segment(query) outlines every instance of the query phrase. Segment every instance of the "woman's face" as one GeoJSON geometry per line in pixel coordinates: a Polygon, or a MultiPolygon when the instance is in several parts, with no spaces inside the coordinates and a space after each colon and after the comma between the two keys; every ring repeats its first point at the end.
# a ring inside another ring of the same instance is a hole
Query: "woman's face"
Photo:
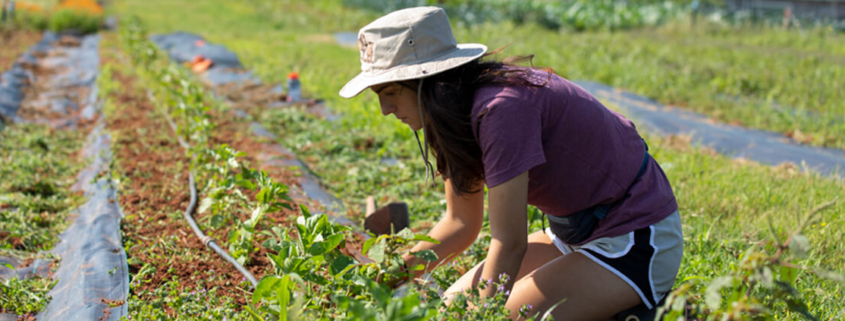
{"type": "Polygon", "coordinates": [[[417,95],[416,90],[410,88],[416,88],[416,81],[401,84],[397,82],[376,85],[369,88],[378,95],[381,108],[382,114],[386,116],[392,114],[398,119],[409,126],[413,130],[418,130],[422,128],[422,123],[420,117],[420,111],[417,102],[417,95]]]}

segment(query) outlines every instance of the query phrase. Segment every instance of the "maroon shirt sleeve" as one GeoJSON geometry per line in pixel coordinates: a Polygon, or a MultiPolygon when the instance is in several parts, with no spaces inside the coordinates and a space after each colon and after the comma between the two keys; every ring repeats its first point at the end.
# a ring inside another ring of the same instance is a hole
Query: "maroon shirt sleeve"
{"type": "Polygon", "coordinates": [[[542,120],[540,108],[523,104],[518,98],[497,96],[480,106],[482,110],[486,109],[487,113],[480,120],[478,134],[478,139],[482,154],[486,183],[489,188],[505,182],[527,171],[536,166],[546,162],[541,135],[542,131],[542,120]]]}

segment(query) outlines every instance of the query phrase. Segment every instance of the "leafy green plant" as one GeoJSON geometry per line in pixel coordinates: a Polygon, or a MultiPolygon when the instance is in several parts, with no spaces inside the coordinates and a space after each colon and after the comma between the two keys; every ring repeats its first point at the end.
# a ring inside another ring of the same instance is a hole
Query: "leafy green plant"
{"type": "Polygon", "coordinates": [[[49,15],[45,12],[41,11],[18,10],[15,14],[14,20],[12,21],[15,28],[29,29],[38,30],[46,30],[48,27],[50,19],[49,15]]]}
{"type": "MultiPolygon", "coordinates": [[[[46,293],[55,285],[56,281],[38,276],[22,279],[15,276],[13,278],[0,280],[0,310],[21,315],[41,311],[51,299],[46,293]]],[[[11,268],[11,266],[5,266],[11,268]]]]}
{"type": "Polygon", "coordinates": [[[808,305],[800,291],[795,286],[799,275],[808,272],[845,284],[845,275],[828,271],[820,268],[802,265],[800,261],[806,258],[810,250],[810,242],[801,232],[824,209],[833,205],[835,201],[821,206],[810,212],[795,232],[783,242],[772,227],[772,239],[758,243],[741,254],[740,260],[730,274],[714,278],[707,286],[704,293],[697,293],[689,283],[683,284],[671,293],[664,308],[666,319],[675,320],[686,315],[703,320],[772,320],[776,318],[776,312],[779,306],[796,313],[809,320],[820,320],[810,312],[808,305]]]}
{"type": "MultiPolygon", "coordinates": [[[[84,198],[80,195],[72,192],[70,186],[75,181],[74,176],[86,163],[72,160],[83,143],[82,135],[75,131],[54,130],[45,125],[29,124],[14,124],[0,128],[0,175],[3,179],[0,183],[0,255],[18,257],[22,259],[39,258],[38,253],[51,249],[58,240],[57,235],[66,228],[68,215],[84,198]]],[[[46,294],[56,283],[49,278],[36,277],[21,279],[15,273],[11,279],[4,279],[0,285],[0,309],[21,315],[41,310],[50,299],[46,294]]],[[[2,268],[14,269],[10,264],[2,268]]]]}
{"type": "MultiPolygon", "coordinates": [[[[438,316],[437,320],[510,320],[510,311],[504,307],[510,295],[510,291],[504,291],[504,288],[510,277],[506,274],[501,274],[496,280],[492,279],[485,280],[480,279],[477,286],[456,295],[452,303],[438,316]],[[489,287],[494,287],[498,289],[493,297],[481,297],[480,293],[489,287]]],[[[519,318],[516,320],[534,320],[535,316],[529,318],[528,314],[532,309],[531,305],[523,305],[518,312],[519,318]]],[[[554,309],[555,305],[541,316],[540,320],[550,320],[550,312],[554,309]]]]}
{"type": "Polygon", "coordinates": [[[238,311],[237,305],[227,300],[227,296],[220,294],[221,289],[200,287],[196,288],[185,288],[177,278],[169,282],[164,286],[153,290],[152,296],[147,293],[134,294],[128,302],[130,315],[120,320],[173,320],[173,316],[178,316],[178,320],[241,320],[247,317],[245,312],[238,311]],[[155,298],[151,300],[147,298],[155,298]]]}
{"type": "Polygon", "coordinates": [[[102,16],[89,13],[78,10],[70,9],[60,9],[51,13],[48,18],[47,27],[53,31],[75,31],[83,34],[94,33],[100,28],[102,21],[102,16]]]}

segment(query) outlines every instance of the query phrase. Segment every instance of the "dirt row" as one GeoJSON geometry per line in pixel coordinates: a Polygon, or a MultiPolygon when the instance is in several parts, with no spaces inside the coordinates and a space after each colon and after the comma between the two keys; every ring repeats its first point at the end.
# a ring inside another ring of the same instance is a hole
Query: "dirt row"
{"type": "MultiPolygon", "coordinates": [[[[243,278],[236,269],[204,247],[181,216],[189,201],[188,180],[188,156],[176,140],[164,117],[149,100],[138,77],[116,67],[113,78],[122,90],[111,93],[116,111],[108,119],[108,128],[116,138],[113,149],[119,164],[119,172],[122,177],[120,204],[126,216],[123,223],[125,241],[130,263],[130,272],[136,276],[145,266],[151,266],[156,270],[152,273],[144,273],[144,279],[137,282],[131,294],[152,298],[152,294],[175,276],[182,289],[211,288],[218,287],[220,294],[231,297],[240,305],[246,304],[243,278]],[[161,245],[172,239],[176,239],[175,245],[183,249],[175,249],[161,245]],[[201,273],[212,270],[215,277],[203,278],[201,273]]],[[[243,158],[251,166],[263,170],[275,180],[289,186],[297,185],[299,171],[277,166],[263,166],[261,160],[290,157],[281,151],[269,148],[270,144],[252,138],[248,123],[228,114],[214,113],[211,117],[217,126],[210,140],[211,146],[226,144],[249,155],[243,158]]],[[[246,267],[259,279],[270,270],[271,264],[260,244],[265,239],[257,237],[255,244],[260,249],[251,256],[251,261],[246,267]]],[[[281,212],[270,213],[266,216],[265,225],[286,224],[298,213],[286,210],[281,212]]],[[[224,248],[232,225],[225,228],[204,231],[224,248]]],[[[120,64],[114,58],[104,54],[103,64],[120,64]]],[[[195,214],[196,219],[201,225],[205,218],[203,214],[195,214]]],[[[249,216],[242,212],[236,219],[246,220],[249,216]]],[[[203,188],[201,179],[197,187],[203,188]]]]}

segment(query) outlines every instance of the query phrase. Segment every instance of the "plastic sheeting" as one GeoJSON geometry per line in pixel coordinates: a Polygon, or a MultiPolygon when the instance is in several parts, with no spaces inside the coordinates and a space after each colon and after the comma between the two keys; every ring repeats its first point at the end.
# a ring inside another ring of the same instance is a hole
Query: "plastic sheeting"
{"type": "Polygon", "coordinates": [[[61,265],[52,277],[58,280],[56,286],[48,294],[53,298],[42,313],[37,315],[37,320],[95,320],[104,316],[106,310],[110,310],[109,317],[105,320],[117,320],[128,313],[126,304],[110,308],[107,302],[125,301],[128,295],[129,287],[127,260],[120,233],[120,223],[123,215],[117,200],[117,192],[109,177],[95,178],[108,169],[108,164],[111,158],[110,145],[110,136],[103,131],[103,122],[91,134],[82,154],[87,158],[93,158],[92,164],[78,174],[78,183],[74,187],[84,192],[87,202],[76,211],[77,215],[68,229],[59,236],[60,241],[51,252],[61,257],[61,265]]]}
{"type": "MultiPolygon", "coordinates": [[[[102,118],[89,136],[81,155],[92,163],[79,173],[73,189],[83,191],[87,201],[70,215],[71,225],[58,236],[60,242],[49,252],[60,258],[59,266],[52,276],[57,283],[48,294],[52,299],[36,317],[39,320],[95,320],[110,315],[104,320],[117,320],[128,313],[125,303],[111,309],[108,302],[125,302],[129,288],[126,254],[122,247],[120,224],[122,216],[116,197],[116,190],[108,177],[97,178],[102,173],[106,172],[110,158],[110,137],[104,130],[104,122],[102,118]]],[[[45,32],[41,41],[28,50],[14,65],[12,69],[0,76],[0,113],[7,121],[45,123],[55,126],[74,128],[80,119],[95,119],[100,113],[100,105],[97,100],[96,80],[99,72],[99,35],[91,35],[78,38],[79,46],[56,46],[61,36],[51,32],[45,32]],[[69,116],[58,119],[22,119],[16,115],[24,98],[22,91],[27,84],[38,81],[44,89],[27,99],[27,108],[46,109],[69,116]],[[42,68],[58,70],[39,79],[23,66],[36,65],[42,68]],[[85,97],[68,97],[79,92],[71,89],[85,87],[89,89],[85,97]],[[79,111],[78,115],[72,116],[71,111],[79,111]]],[[[50,265],[48,261],[37,260],[28,267],[4,274],[4,278],[14,274],[24,277],[34,274],[44,275],[50,272],[43,267],[50,265]]],[[[0,258],[1,262],[19,263],[15,258],[0,258]]]]}
{"type": "MultiPolygon", "coordinates": [[[[35,75],[24,66],[28,65],[36,65],[48,69],[59,69],[63,71],[51,74],[43,84],[45,89],[41,91],[29,102],[33,107],[47,109],[59,114],[69,114],[82,108],[81,116],[87,119],[92,119],[95,115],[94,104],[97,94],[95,84],[99,66],[99,59],[97,51],[99,40],[99,36],[89,36],[81,38],[79,46],[52,46],[61,36],[49,31],[44,33],[42,39],[19,58],[10,70],[0,75],[0,118],[14,122],[24,122],[17,114],[23,99],[23,88],[28,84],[36,81],[35,75]],[[75,87],[86,87],[91,88],[87,97],[82,97],[82,106],[77,105],[73,99],[77,92],[69,89],[75,87]]],[[[65,119],[48,121],[44,119],[36,120],[29,120],[38,123],[49,123],[56,127],[75,127],[79,119],[75,117],[69,117],[65,119]]]]}
{"type": "Polygon", "coordinates": [[[153,35],[149,39],[162,49],[167,52],[171,59],[178,63],[183,63],[191,60],[196,56],[201,56],[210,59],[213,63],[211,67],[199,77],[214,86],[233,82],[240,83],[250,82],[258,84],[262,83],[252,72],[244,70],[242,65],[237,55],[222,45],[214,44],[207,42],[202,36],[190,33],[182,32],[174,32],[176,33],[153,35]]]}
{"type": "Polygon", "coordinates": [[[821,148],[799,144],[780,134],[724,124],[716,123],[702,115],[686,110],[664,106],[652,100],[602,84],[586,81],[575,82],[601,100],[618,106],[623,109],[626,116],[634,120],[638,127],[662,135],[690,135],[693,141],[731,157],[740,157],[771,165],[776,165],[786,162],[803,165],[808,169],[827,175],[842,177],[845,170],[845,151],[837,149],[821,148]]]}

